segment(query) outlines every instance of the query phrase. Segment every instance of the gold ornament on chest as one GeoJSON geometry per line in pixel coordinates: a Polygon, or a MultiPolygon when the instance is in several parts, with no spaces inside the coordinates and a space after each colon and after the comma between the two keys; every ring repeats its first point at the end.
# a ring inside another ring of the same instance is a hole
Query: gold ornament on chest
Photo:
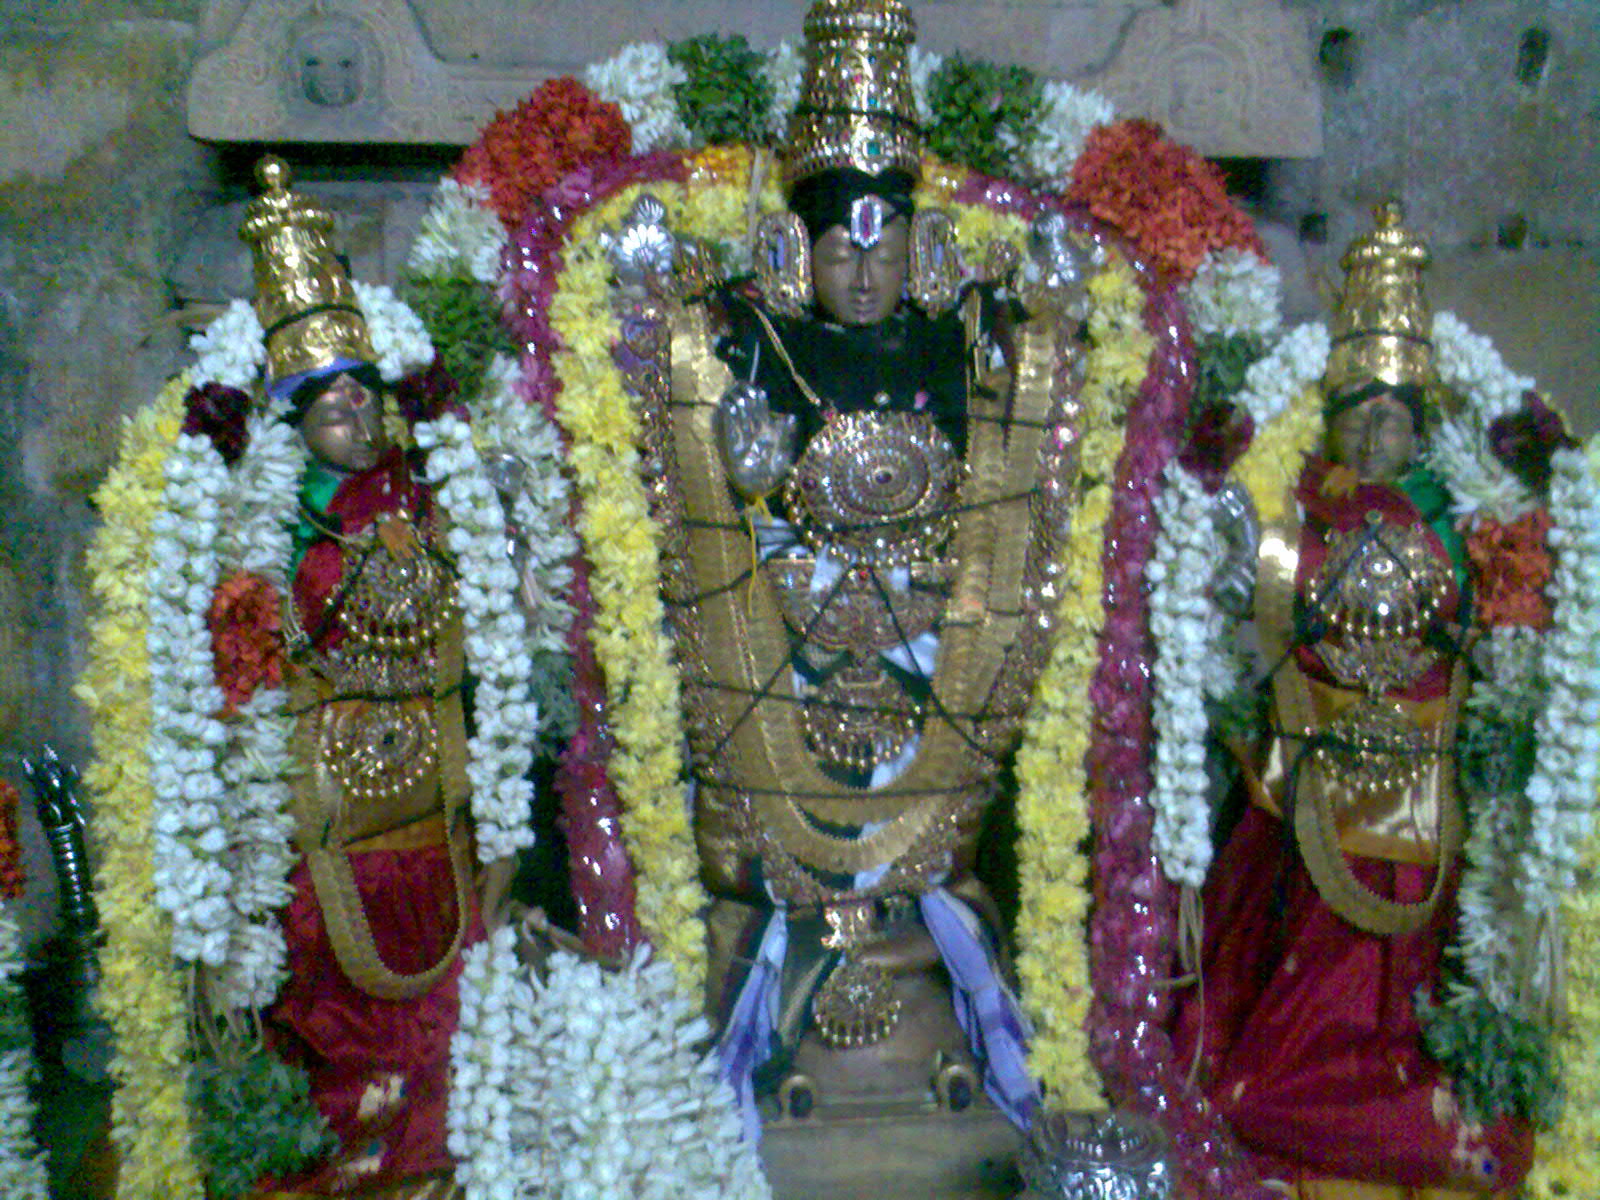
{"type": "Polygon", "coordinates": [[[1406,688],[1428,670],[1438,654],[1424,645],[1422,636],[1443,607],[1450,581],[1448,567],[1434,554],[1423,529],[1386,522],[1379,513],[1370,512],[1362,524],[1331,539],[1326,557],[1309,582],[1305,598],[1313,615],[1326,623],[1332,637],[1325,637],[1316,646],[1316,654],[1340,683],[1373,693],[1406,688]]]}

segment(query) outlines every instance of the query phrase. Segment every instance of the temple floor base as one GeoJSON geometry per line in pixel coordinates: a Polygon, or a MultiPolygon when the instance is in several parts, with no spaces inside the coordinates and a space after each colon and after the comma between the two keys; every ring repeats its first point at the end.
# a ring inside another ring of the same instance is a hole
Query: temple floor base
{"type": "Polygon", "coordinates": [[[996,1108],[983,1101],[965,1112],[836,1116],[799,1121],[774,1121],[765,1126],[761,1153],[776,1200],[883,1200],[902,1197],[920,1200],[1011,1200],[1022,1188],[1014,1165],[1022,1142],[1016,1130],[996,1108]]]}

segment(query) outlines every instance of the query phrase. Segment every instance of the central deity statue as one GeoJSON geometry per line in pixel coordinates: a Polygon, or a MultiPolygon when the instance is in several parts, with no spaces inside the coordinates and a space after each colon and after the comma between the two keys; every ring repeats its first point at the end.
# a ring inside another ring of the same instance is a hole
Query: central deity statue
{"type": "Polygon", "coordinates": [[[1037,1096],[1022,1064],[1026,1027],[1011,992],[996,904],[974,874],[979,838],[1049,646],[1054,562],[1068,529],[1076,476],[1071,334],[1056,305],[1029,310],[996,279],[962,287],[949,217],[913,207],[920,148],[906,60],[913,22],[901,0],[820,0],[806,18],[807,66],[782,165],[789,211],[766,216],[757,230],[755,284],[734,282],[675,306],[645,416],[657,514],[665,531],[663,585],[683,678],[702,880],[710,890],[710,1001],[721,1026],[720,1062],[753,1119],[762,1093],[791,1115],[876,1105],[965,1107],[979,1100],[978,1083],[1013,1121],[1026,1122],[1037,1096]]]}

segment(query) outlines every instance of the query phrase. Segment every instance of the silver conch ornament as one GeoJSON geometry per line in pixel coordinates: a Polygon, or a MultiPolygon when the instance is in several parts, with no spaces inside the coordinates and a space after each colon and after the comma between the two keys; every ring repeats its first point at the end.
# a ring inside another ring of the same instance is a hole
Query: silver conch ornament
{"type": "Polygon", "coordinates": [[[671,276],[674,269],[675,241],[666,223],[666,208],[660,200],[648,193],[640,196],[617,231],[600,233],[600,241],[610,263],[617,288],[622,294],[643,296],[649,292],[651,283],[671,276]]]}

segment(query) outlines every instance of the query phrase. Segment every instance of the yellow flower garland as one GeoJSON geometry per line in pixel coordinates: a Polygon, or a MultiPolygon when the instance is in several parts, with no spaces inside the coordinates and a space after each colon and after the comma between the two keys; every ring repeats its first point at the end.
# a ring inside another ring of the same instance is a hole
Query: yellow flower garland
{"type": "Polygon", "coordinates": [[[1305,387],[1295,402],[1263,429],[1256,430],[1249,447],[1234,466],[1233,476],[1248,490],[1262,525],[1275,523],[1284,517],[1291,494],[1301,475],[1306,457],[1315,452],[1323,436],[1322,397],[1320,385],[1315,384],[1305,387]]]}
{"type": "Polygon", "coordinates": [[[1017,759],[1020,905],[1017,964],[1024,1004],[1036,1028],[1030,1048],[1030,1070],[1047,1090],[1053,1106],[1088,1109],[1103,1104],[1101,1084],[1089,1058],[1086,1029],[1091,995],[1087,953],[1088,861],[1081,848],[1089,833],[1087,757],[1092,719],[1087,695],[1098,660],[1098,640],[1104,621],[1102,555],[1105,528],[1111,512],[1113,476],[1125,440],[1121,416],[1155,344],[1140,320],[1144,300],[1128,264],[1115,257],[1091,282],[1091,342],[1080,400],[1086,417],[1080,446],[1086,487],[1062,561],[1055,647],[1037,687],[1017,759]]]}
{"type": "Polygon", "coordinates": [[[146,582],[149,569],[149,527],[161,504],[164,459],[180,431],[188,376],[170,381],[154,403],[125,424],[118,463],[96,495],[103,521],[87,557],[99,611],[91,623],[90,659],[76,690],[91,714],[94,757],[85,776],[95,802],[101,857],[97,892],[107,939],[101,958],[100,1009],[115,1031],[113,1135],[120,1159],[117,1195],[124,1200],[200,1197],[204,1189],[191,1149],[190,1117],[186,1101],[189,1056],[187,1004],[172,958],[170,921],[154,901],[150,828],[153,799],[146,756],[151,720],[147,651],[146,582]]]}
{"type": "Polygon", "coordinates": [[[715,242],[735,242],[744,236],[749,151],[718,147],[691,161],[688,181],[627,187],[574,222],[549,319],[566,347],[553,357],[562,385],[556,406],[572,440],[571,462],[584,506],[578,528],[590,560],[595,619],[591,636],[606,679],[617,750],[611,770],[625,810],[624,839],[637,871],[637,902],[641,924],[660,953],[673,963],[687,995],[703,993],[706,953],[700,915],[706,904],[683,792],[679,683],[659,593],[659,536],[638,471],[639,417],[609,353],[615,325],[609,316],[607,263],[599,247],[597,233],[620,223],[641,193],[648,190],[665,204],[669,226],[715,242]]]}

